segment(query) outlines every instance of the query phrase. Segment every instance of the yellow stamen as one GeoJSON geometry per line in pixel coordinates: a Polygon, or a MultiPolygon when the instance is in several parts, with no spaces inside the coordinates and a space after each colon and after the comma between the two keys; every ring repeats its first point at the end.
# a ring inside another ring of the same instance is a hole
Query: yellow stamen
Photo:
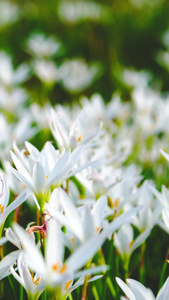
{"type": "Polygon", "coordinates": [[[135,240],[132,240],[129,245],[130,248],[133,244],[135,242],[133,241],[135,240]]]}
{"type": "Polygon", "coordinates": [[[114,201],[110,198],[109,197],[109,202],[111,207],[114,208],[118,208],[119,206],[119,204],[120,198],[116,198],[114,201]]]}
{"type": "Polygon", "coordinates": [[[66,285],[65,286],[65,290],[67,290],[72,282],[72,279],[71,281],[67,281],[66,285]]]}
{"type": "Polygon", "coordinates": [[[116,198],[114,202],[114,205],[117,209],[119,205],[120,198],[116,198]]]}
{"type": "Polygon", "coordinates": [[[39,278],[34,281],[34,278],[32,276],[32,282],[36,285],[38,285],[40,281],[40,278],[39,278]]]}
{"type": "Polygon", "coordinates": [[[48,177],[49,176],[46,176],[46,180],[48,177]]]}
{"type": "Polygon", "coordinates": [[[64,264],[61,269],[60,272],[60,273],[64,273],[67,269],[67,266],[64,264]]]}
{"type": "Polygon", "coordinates": [[[71,238],[72,243],[74,244],[75,242],[74,238],[71,238]]]}
{"type": "Polygon", "coordinates": [[[5,207],[1,205],[3,204],[0,204],[0,205],[0,214],[4,214],[3,213],[5,207]]]}
{"type": "Polygon", "coordinates": [[[25,157],[26,156],[30,155],[29,151],[27,150],[25,150],[24,153],[25,157]]]}
{"type": "Polygon", "coordinates": [[[83,137],[78,137],[78,142],[80,142],[82,138],[83,137]]]}

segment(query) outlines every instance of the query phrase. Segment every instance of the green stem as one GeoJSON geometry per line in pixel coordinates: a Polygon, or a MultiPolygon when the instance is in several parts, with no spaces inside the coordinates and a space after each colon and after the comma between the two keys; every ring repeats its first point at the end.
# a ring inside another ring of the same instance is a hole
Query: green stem
{"type": "Polygon", "coordinates": [[[92,290],[95,300],[100,300],[99,297],[95,284],[94,286],[93,284],[92,289],[92,290]]]}
{"type": "Polygon", "coordinates": [[[106,282],[109,288],[111,293],[114,298],[116,297],[116,292],[114,287],[110,278],[110,276],[109,275],[106,279],[106,282]]]}
{"type": "Polygon", "coordinates": [[[23,300],[23,287],[24,286],[20,285],[20,298],[18,299],[23,300]]]}

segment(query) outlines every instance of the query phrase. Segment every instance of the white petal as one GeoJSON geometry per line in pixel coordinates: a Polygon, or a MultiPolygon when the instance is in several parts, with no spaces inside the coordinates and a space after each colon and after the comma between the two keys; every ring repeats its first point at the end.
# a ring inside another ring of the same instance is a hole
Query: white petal
{"type": "Polygon", "coordinates": [[[22,227],[15,223],[13,225],[14,232],[15,231],[19,238],[21,242],[24,249],[24,252],[27,264],[29,265],[32,270],[41,274],[45,274],[45,265],[44,260],[42,255],[35,244],[33,242],[29,235],[28,235],[22,227]]]}
{"type": "Polygon", "coordinates": [[[74,272],[84,266],[89,260],[89,259],[93,258],[93,257],[101,246],[105,240],[105,235],[101,234],[100,234],[89,240],[84,244],[81,246],[76,250],[73,253],[68,259],[66,262],[66,264],[70,269],[73,273],[74,272]]]}
{"type": "Polygon", "coordinates": [[[10,169],[17,178],[27,186],[33,191],[35,192],[35,189],[33,183],[32,178],[29,179],[22,174],[20,173],[9,164],[8,165],[10,169]]]}
{"type": "Polygon", "coordinates": [[[11,151],[10,152],[11,156],[14,163],[19,173],[20,173],[25,177],[26,177],[28,181],[31,181],[31,177],[27,170],[26,169],[15,154],[11,151]]]}
{"type": "Polygon", "coordinates": [[[61,233],[57,223],[54,219],[52,219],[48,222],[47,235],[46,252],[45,251],[47,265],[50,271],[52,271],[52,267],[53,265],[58,263],[58,262],[63,260],[63,245],[61,239],[61,233]]]}
{"type": "Polygon", "coordinates": [[[40,162],[36,162],[33,168],[33,180],[35,188],[37,194],[39,193],[43,193],[44,191],[45,183],[46,179],[45,175],[44,170],[40,162]]]}
{"type": "Polygon", "coordinates": [[[155,299],[154,295],[150,292],[151,291],[144,286],[144,285],[137,281],[133,279],[126,279],[127,283],[133,292],[136,298],[136,299],[145,300],[149,299],[150,300],[155,300],[155,299]]]}
{"type": "Polygon", "coordinates": [[[56,164],[55,166],[49,175],[47,180],[46,185],[48,187],[52,184],[56,182],[57,179],[55,178],[60,178],[60,175],[64,169],[66,165],[67,164],[70,157],[70,150],[67,151],[67,152],[63,154],[63,155],[60,159],[56,164]]]}
{"type": "Polygon", "coordinates": [[[138,298],[139,299],[137,299],[131,290],[120,278],[116,277],[116,280],[118,284],[123,291],[130,300],[142,300],[138,298]]]}
{"type": "Polygon", "coordinates": [[[132,252],[142,244],[147,239],[150,234],[152,228],[149,228],[143,232],[144,233],[140,234],[134,242],[130,249],[131,249],[132,252]]]}
{"type": "Polygon", "coordinates": [[[31,192],[29,189],[25,189],[11,204],[7,207],[4,213],[6,217],[10,212],[12,212],[14,210],[26,200],[30,196],[31,192]]]}
{"type": "Polygon", "coordinates": [[[108,225],[106,229],[104,229],[105,234],[107,234],[107,236],[108,236],[118,229],[121,226],[125,223],[128,223],[132,221],[132,217],[136,215],[141,209],[141,207],[137,207],[132,209],[131,209],[128,211],[124,213],[118,217],[108,225]]]}

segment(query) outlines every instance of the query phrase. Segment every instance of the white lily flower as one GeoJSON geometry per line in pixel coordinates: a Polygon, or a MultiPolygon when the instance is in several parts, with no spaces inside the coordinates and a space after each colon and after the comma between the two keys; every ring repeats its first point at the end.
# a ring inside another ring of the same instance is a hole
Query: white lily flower
{"type": "Polygon", "coordinates": [[[99,63],[94,63],[87,64],[84,60],[80,59],[74,59],[65,61],[59,68],[59,76],[64,87],[64,88],[70,92],[80,92],[92,84],[93,81],[100,75],[101,71],[101,69],[99,63]]]}
{"type": "MultiPolygon", "coordinates": [[[[15,176],[22,182],[31,189],[36,196],[40,197],[46,193],[50,190],[51,185],[60,186],[64,180],[74,175],[78,172],[90,165],[97,163],[97,161],[88,162],[74,169],[74,167],[77,163],[82,149],[80,146],[71,153],[70,149],[60,156],[59,151],[55,150],[55,149],[50,142],[47,142],[41,152],[35,147],[31,143],[26,142],[26,147],[29,154],[28,156],[25,155],[24,150],[20,152],[15,143],[14,146],[15,153],[11,151],[11,156],[15,165],[17,169],[10,167],[15,176]]],[[[41,199],[43,209],[45,199],[41,199]]]]}
{"type": "Polygon", "coordinates": [[[67,229],[67,233],[64,237],[69,245],[70,248],[75,248],[89,239],[97,235],[102,228],[104,219],[107,216],[105,212],[107,205],[107,197],[105,196],[100,197],[95,204],[91,207],[86,205],[81,207],[77,209],[73,204],[71,199],[65,191],[61,188],[57,188],[55,191],[55,196],[57,200],[63,208],[64,214],[53,209],[53,206],[47,203],[46,207],[50,215],[53,217],[63,225],[65,225],[67,229]]]}
{"type": "Polygon", "coordinates": [[[24,82],[28,77],[29,69],[27,63],[23,64],[17,68],[14,72],[11,59],[6,53],[2,52],[0,52],[0,80],[4,86],[9,86],[18,84],[24,82]]]}
{"type": "Polygon", "coordinates": [[[51,37],[46,37],[43,33],[39,34],[32,33],[27,42],[27,44],[28,52],[29,52],[34,56],[35,56],[39,58],[49,57],[60,51],[61,46],[61,42],[55,38],[50,36],[51,37]]]}
{"type": "Polygon", "coordinates": [[[41,60],[35,60],[33,63],[33,65],[34,71],[36,75],[43,83],[47,84],[52,85],[58,80],[59,74],[57,67],[53,61],[41,60]]]}
{"type": "Polygon", "coordinates": [[[14,270],[13,265],[10,269],[11,272],[14,277],[25,289],[27,293],[28,297],[29,300],[38,300],[45,287],[40,277],[36,273],[33,277],[32,274],[30,272],[28,267],[23,257],[23,253],[21,252],[18,258],[17,263],[17,267],[18,273],[14,270]],[[19,276],[18,274],[19,272],[19,276]]]}
{"type": "Polygon", "coordinates": [[[135,249],[136,249],[146,240],[149,235],[151,231],[151,228],[149,228],[142,233],[134,240],[134,234],[132,226],[129,224],[125,224],[119,229],[118,233],[115,233],[114,236],[114,244],[120,255],[123,261],[124,265],[124,266],[127,270],[130,259],[130,258],[135,249]]]}
{"type": "Polygon", "coordinates": [[[105,235],[96,236],[88,241],[72,254],[71,254],[64,263],[64,249],[61,236],[61,232],[55,220],[51,219],[48,224],[45,257],[43,257],[37,246],[33,241],[21,227],[17,224],[13,225],[14,230],[20,239],[24,250],[24,257],[29,267],[34,271],[38,273],[41,278],[45,283],[46,286],[53,288],[57,287],[62,289],[62,286],[66,287],[70,281],[85,275],[85,276],[100,271],[98,272],[108,269],[104,266],[88,269],[81,271],[79,271],[94,255],[101,246],[105,239],[105,235]]]}
{"type": "Polygon", "coordinates": [[[116,280],[118,284],[128,298],[130,300],[168,300],[168,299],[169,279],[169,278],[168,278],[160,290],[157,296],[156,298],[153,293],[150,289],[145,287],[144,285],[137,281],[132,279],[127,279],[127,286],[120,278],[116,277],[116,280]]]}
{"type": "Polygon", "coordinates": [[[51,108],[51,112],[49,118],[49,123],[51,131],[57,142],[59,148],[63,151],[64,151],[70,148],[74,149],[80,145],[84,145],[86,147],[91,147],[93,143],[103,132],[102,130],[101,132],[101,126],[96,127],[92,129],[89,129],[87,124],[87,129],[85,125],[88,119],[84,120],[83,114],[83,110],[81,111],[77,117],[76,116],[74,120],[72,123],[72,119],[66,118],[68,113],[63,110],[64,109],[59,108],[58,112],[51,108]]]}

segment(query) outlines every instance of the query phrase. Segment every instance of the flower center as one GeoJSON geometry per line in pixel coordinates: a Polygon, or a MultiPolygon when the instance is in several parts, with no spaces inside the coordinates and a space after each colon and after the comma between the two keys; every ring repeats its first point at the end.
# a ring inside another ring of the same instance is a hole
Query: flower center
{"type": "Polygon", "coordinates": [[[58,263],[52,265],[52,269],[54,272],[57,271],[62,274],[63,273],[65,273],[67,269],[67,267],[64,263],[62,266],[58,263]]]}

